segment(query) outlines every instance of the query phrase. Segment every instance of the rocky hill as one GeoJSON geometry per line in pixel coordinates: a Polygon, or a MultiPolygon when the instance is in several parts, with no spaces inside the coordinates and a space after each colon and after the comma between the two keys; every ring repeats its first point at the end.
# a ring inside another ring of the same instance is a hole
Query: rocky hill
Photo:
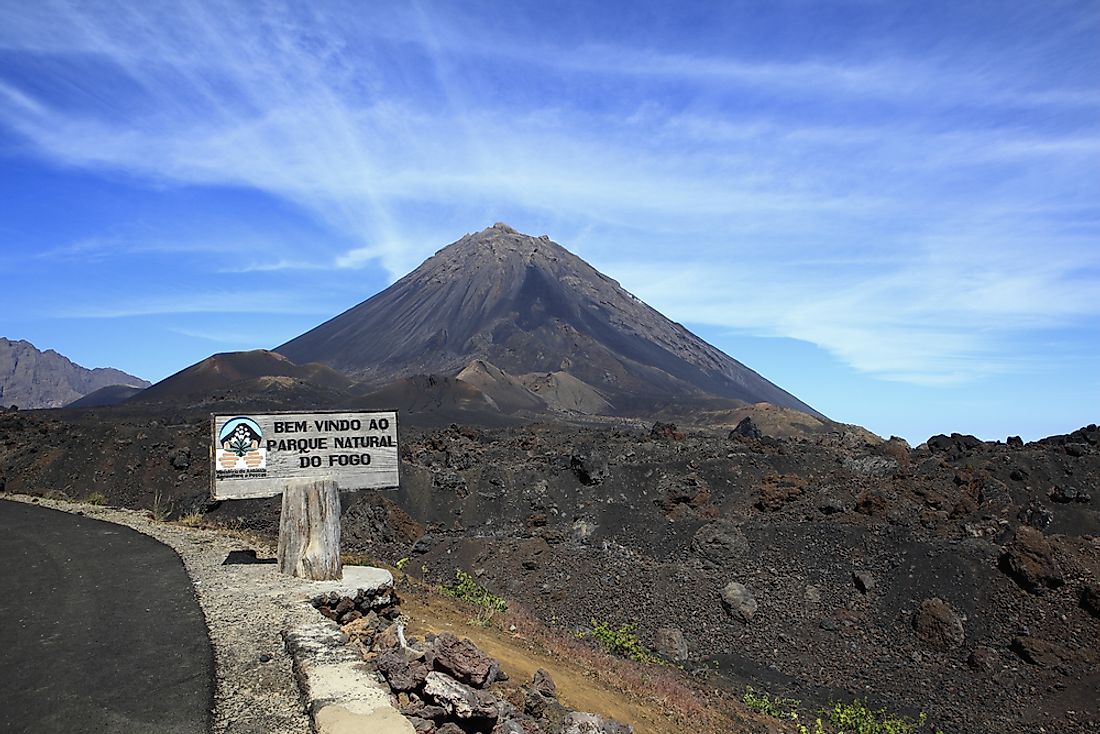
{"type": "Polygon", "coordinates": [[[30,342],[0,338],[0,405],[14,405],[24,409],[61,407],[104,387],[119,385],[142,388],[150,385],[147,381],[113,368],[88,369],[77,364],[53,350],[40,351],[30,342]]]}
{"type": "Polygon", "coordinates": [[[744,404],[764,402],[822,417],[809,406],[642,302],[614,281],[548,238],[525,235],[501,223],[448,245],[388,289],[276,349],[297,363],[320,362],[376,387],[415,375],[463,376],[463,381],[502,397],[509,408],[534,410],[550,402],[576,410],[638,415],[652,411],[655,405],[721,398],[744,404]]]}

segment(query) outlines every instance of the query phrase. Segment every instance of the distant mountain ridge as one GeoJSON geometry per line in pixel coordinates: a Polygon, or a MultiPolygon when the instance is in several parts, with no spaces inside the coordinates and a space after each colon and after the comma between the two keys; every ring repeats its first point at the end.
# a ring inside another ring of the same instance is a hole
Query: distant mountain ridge
{"type": "Polygon", "coordinates": [[[324,363],[356,380],[378,388],[419,375],[458,376],[512,407],[538,409],[540,401],[559,408],[572,404],[581,412],[641,414],[661,405],[721,399],[747,404],[763,402],[824,418],[817,411],[642,302],[614,281],[547,237],[526,235],[500,223],[450,244],[387,289],[274,350],[296,363],[324,363]]]}
{"type": "Polygon", "coordinates": [[[22,409],[53,408],[64,406],[102,388],[118,385],[140,388],[148,387],[150,382],[113,368],[84,368],[54,350],[41,351],[25,340],[14,341],[0,336],[0,405],[15,405],[22,409]]]}

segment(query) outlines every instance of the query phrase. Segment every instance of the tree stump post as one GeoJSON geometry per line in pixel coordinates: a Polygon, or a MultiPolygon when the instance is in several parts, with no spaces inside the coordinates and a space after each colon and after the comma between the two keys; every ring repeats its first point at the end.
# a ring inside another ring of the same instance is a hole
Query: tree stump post
{"type": "Polygon", "coordinates": [[[283,491],[278,550],[278,565],[281,573],[311,580],[339,580],[343,577],[340,553],[340,501],[337,482],[329,480],[289,482],[283,491]]]}

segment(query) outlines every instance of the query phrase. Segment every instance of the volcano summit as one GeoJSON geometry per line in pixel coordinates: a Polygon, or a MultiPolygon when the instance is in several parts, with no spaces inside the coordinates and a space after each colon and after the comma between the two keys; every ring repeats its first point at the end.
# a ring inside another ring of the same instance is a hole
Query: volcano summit
{"type": "Polygon", "coordinates": [[[812,408],[631,295],[616,282],[547,237],[529,236],[500,223],[450,244],[386,290],[276,349],[296,363],[320,362],[375,387],[418,374],[457,376],[473,384],[493,383],[499,394],[506,386],[510,401],[547,400],[602,408],[591,412],[644,413],[663,406],[726,399],[742,404],[764,402],[822,417],[812,408]]]}

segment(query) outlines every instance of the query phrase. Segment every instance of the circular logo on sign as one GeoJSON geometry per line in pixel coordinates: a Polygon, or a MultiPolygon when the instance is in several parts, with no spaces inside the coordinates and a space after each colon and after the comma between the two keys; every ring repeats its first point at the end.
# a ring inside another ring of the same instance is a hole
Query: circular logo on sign
{"type": "Polygon", "coordinates": [[[263,433],[261,428],[253,419],[246,417],[235,417],[225,422],[218,435],[219,452],[218,463],[225,469],[234,468],[241,460],[249,469],[264,465],[265,453],[260,448],[263,433]]]}

